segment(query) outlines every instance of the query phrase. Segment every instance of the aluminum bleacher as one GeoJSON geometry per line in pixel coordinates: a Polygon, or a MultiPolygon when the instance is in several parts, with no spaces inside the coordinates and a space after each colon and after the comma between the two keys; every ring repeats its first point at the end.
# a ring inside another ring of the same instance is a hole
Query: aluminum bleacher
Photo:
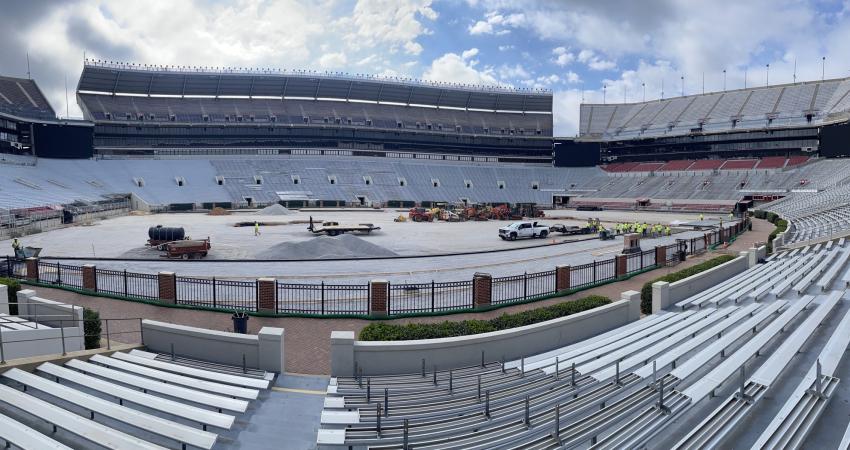
{"type": "Polygon", "coordinates": [[[389,449],[420,448],[480,449],[597,448],[722,448],[735,441],[735,447],[782,448],[806,446],[807,433],[821,420],[839,421],[842,432],[847,422],[825,412],[836,395],[837,369],[847,344],[850,314],[843,276],[850,273],[845,240],[837,240],[779,253],[748,270],[656,314],[567,347],[506,362],[483,362],[480,366],[449,368],[423,367],[422,372],[405,375],[339,377],[331,380],[317,442],[319,449],[352,448],[389,449]],[[795,394],[782,401],[763,402],[769,396],[776,396],[790,380],[800,385],[795,394]],[[776,418],[767,428],[749,420],[756,413],[776,418]],[[773,290],[788,279],[794,280],[794,289],[773,290]],[[810,358],[798,355],[821,353],[815,368],[810,358]],[[798,374],[801,367],[813,367],[802,379],[798,374]]]}
{"type": "Polygon", "coordinates": [[[0,439],[21,449],[105,448],[119,449],[140,448],[153,449],[176,448],[229,448],[234,433],[239,433],[245,426],[236,424],[238,420],[244,420],[250,403],[256,401],[270,386],[269,376],[253,372],[243,372],[241,368],[211,365],[183,358],[173,361],[148,352],[133,350],[129,353],[117,352],[111,356],[95,355],[89,360],[71,359],[61,362],[45,362],[37,365],[31,373],[16,367],[0,372],[0,439]]]}

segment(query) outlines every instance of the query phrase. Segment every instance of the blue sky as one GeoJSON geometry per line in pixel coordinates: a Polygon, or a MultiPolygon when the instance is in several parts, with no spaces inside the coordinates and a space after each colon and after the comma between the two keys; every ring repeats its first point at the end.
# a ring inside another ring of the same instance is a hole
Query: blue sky
{"type": "MultiPolygon", "coordinates": [[[[758,85],[793,82],[796,68],[797,81],[820,79],[824,56],[826,78],[850,77],[850,1],[751,0],[698,2],[691,0],[600,1],[462,0],[239,0],[123,1],[101,0],[14,0],[4,2],[0,23],[0,74],[24,76],[28,52],[33,74],[59,113],[65,115],[65,78],[73,90],[81,70],[84,51],[89,58],[156,64],[308,69],[377,74],[473,84],[496,84],[554,91],[555,134],[575,135],[580,102],[642,101],[657,98],[679,95],[696,93],[723,89],[724,69],[727,89],[758,85]]],[[[72,117],[81,115],[71,95],[67,111],[72,117]]]]}

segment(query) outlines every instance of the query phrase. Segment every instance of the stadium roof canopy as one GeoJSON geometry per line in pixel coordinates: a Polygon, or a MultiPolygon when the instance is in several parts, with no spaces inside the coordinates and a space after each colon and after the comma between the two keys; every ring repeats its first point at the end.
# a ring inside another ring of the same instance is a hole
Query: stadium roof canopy
{"type": "Polygon", "coordinates": [[[131,94],[153,96],[280,97],[333,99],[497,111],[512,111],[546,113],[552,113],[552,93],[548,91],[527,90],[490,86],[469,86],[412,80],[338,74],[326,74],[309,71],[252,70],[242,69],[211,70],[207,68],[182,68],[120,64],[86,61],[78,86],[78,91],[114,94],[131,94]]]}
{"type": "Polygon", "coordinates": [[[610,104],[582,104],[580,108],[580,126],[579,133],[582,138],[597,140],[623,140],[754,129],[809,127],[832,122],[847,121],[850,115],[850,78],[836,79],[757,87],[669,98],[635,103],[610,104]]]}
{"type": "Polygon", "coordinates": [[[37,85],[33,80],[29,79],[0,76],[0,114],[25,119],[52,120],[56,120],[56,115],[53,109],[37,85]]]}

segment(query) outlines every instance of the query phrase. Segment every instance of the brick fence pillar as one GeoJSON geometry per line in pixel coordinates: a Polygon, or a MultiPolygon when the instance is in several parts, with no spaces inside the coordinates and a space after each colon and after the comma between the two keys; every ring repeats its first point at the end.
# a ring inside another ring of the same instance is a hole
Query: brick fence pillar
{"type": "Polygon", "coordinates": [[[627,260],[628,256],[623,254],[617,254],[616,257],[615,273],[615,277],[621,277],[626,275],[628,271],[627,268],[627,260]]]}
{"type": "Polygon", "coordinates": [[[570,265],[560,265],[556,267],[556,291],[562,291],[569,290],[571,282],[570,277],[570,265]]]}
{"type": "Polygon", "coordinates": [[[176,303],[176,276],[174,272],[159,272],[158,277],[159,299],[164,302],[173,304],[176,303]]]}
{"type": "Polygon", "coordinates": [[[38,258],[30,257],[25,260],[27,279],[33,281],[38,281],[39,277],[39,271],[38,258]]]}
{"type": "Polygon", "coordinates": [[[389,282],[386,280],[372,280],[370,283],[370,313],[374,316],[386,316],[388,313],[389,293],[389,282]]]}
{"type": "Polygon", "coordinates": [[[655,246],[655,258],[657,266],[666,266],[666,246],[655,246]]]}
{"type": "Polygon", "coordinates": [[[87,264],[82,266],[83,288],[89,290],[93,291],[97,291],[97,287],[96,266],[91,264],[87,264]]]}
{"type": "Polygon", "coordinates": [[[277,311],[276,281],[272,278],[260,278],[257,280],[258,296],[258,312],[276,313],[277,311]]]}
{"type": "Polygon", "coordinates": [[[477,272],[474,274],[473,281],[473,307],[477,309],[490,306],[492,302],[492,278],[491,274],[477,272]]]}

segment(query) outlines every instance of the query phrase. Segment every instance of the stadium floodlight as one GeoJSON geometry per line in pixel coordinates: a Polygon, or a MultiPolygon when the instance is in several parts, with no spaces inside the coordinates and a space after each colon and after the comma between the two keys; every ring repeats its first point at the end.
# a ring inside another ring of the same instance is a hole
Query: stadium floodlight
{"type": "Polygon", "coordinates": [[[822,56],[822,81],[824,80],[825,76],[825,61],[826,57],[824,56],[822,56]]]}
{"type": "Polygon", "coordinates": [[[766,86],[769,86],[769,73],[770,63],[766,64],[766,86]]]}
{"type": "Polygon", "coordinates": [[[727,73],[727,72],[725,68],[723,71],[723,90],[725,93],[726,89],[727,73]]]}

